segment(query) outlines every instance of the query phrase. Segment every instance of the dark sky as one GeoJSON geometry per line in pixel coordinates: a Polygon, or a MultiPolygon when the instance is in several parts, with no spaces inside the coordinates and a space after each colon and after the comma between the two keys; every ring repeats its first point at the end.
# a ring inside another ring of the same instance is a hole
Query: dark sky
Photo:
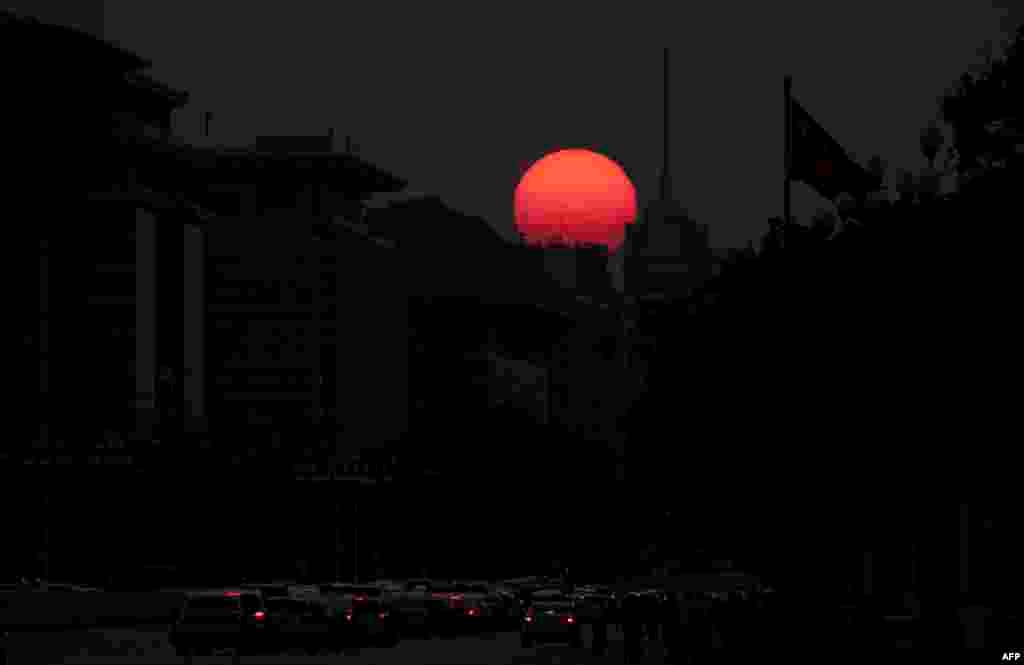
{"type": "MultiPolygon", "coordinates": [[[[213,110],[212,139],[219,143],[246,142],[256,135],[321,133],[334,126],[338,135],[354,134],[366,157],[410,180],[412,188],[439,193],[452,205],[487,218],[504,236],[512,238],[512,193],[523,163],[561,147],[589,147],[618,160],[637,185],[641,202],[652,196],[660,161],[661,47],[673,47],[675,195],[701,222],[710,224],[714,246],[738,246],[759,236],[782,207],[782,76],[794,75],[794,95],[862,162],[876,151],[903,169],[920,167],[916,133],[934,115],[937,96],[974,61],[981,43],[1000,34],[1002,11],[983,1],[742,2],[671,3],[673,13],[637,12],[634,5],[589,3],[585,15],[568,13],[547,2],[541,11],[517,3],[297,2],[288,3],[186,0],[164,3],[111,0],[106,3],[106,37],[155,61],[153,75],[192,94],[193,101],[178,117],[177,132],[198,141],[202,111],[213,110]]],[[[794,214],[800,219],[829,204],[798,183],[794,188],[794,214]]]]}

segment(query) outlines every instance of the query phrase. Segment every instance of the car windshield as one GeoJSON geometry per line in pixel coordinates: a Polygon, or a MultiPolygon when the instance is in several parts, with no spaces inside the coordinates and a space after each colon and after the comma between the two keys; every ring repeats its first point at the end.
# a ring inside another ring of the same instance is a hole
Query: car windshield
{"type": "Polygon", "coordinates": [[[237,610],[239,606],[238,599],[234,597],[218,596],[202,596],[189,599],[187,607],[191,610],[237,610]]]}
{"type": "Polygon", "coordinates": [[[436,593],[446,593],[454,591],[454,589],[451,585],[445,584],[433,584],[429,586],[429,591],[436,593]]]}
{"type": "Polygon", "coordinates": [[[286,596],[288,592],[288,587],[285,585],[260,585],[249,588],[254,588],[260,591],[265,596],[286,596]]]}
{"type": "Polygon", "coordinates": [[[267,599],[266,604],[267,609],[274,611],[285,612],[302,612],[311,604],[306,601],[297,599],[276,597],[267,599]]]}
{"type": "Polygon", "coordinates": [[[262,608],[263,604],[261,596],[254,594],[244,594],[241,596],[242,606],[246,611],[255,611],[262,608]]]}
{"type": "Polygon", "coordinates": [[[379,597],[381,594],[381,589],[374,587],[363,587],[348,586],[344,587],[341,587],[336,590],[337,593],[352,595],[361,595],[369,597],[379,597]]]}

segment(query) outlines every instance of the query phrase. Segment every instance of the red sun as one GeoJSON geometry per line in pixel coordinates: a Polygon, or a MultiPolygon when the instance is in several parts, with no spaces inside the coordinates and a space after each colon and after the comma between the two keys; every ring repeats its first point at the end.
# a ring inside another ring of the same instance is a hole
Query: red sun
{"type": "Polygon", "coordinates": [[[637,215],[636,191],[625,171],[614,161],[598,153],[584,149],[565,149],[548,154],[533,164],[522,177],[514,193],[515,226],[529,245],[560,243],[572,245],[587,244],[602,244],[613,252],[623,244],[626,225],[634,223],[637,215]]]}

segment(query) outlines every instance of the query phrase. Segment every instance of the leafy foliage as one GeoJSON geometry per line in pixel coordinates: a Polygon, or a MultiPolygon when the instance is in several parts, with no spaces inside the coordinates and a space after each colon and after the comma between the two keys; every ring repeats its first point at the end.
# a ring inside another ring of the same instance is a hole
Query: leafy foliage
{"type": "Polygon", "coordinates": [[[1019,31],[1003,56],[978,75],[965,75],[943,103],[943,118],[952,126],[952,146],[936,139],[934,157],[942,156],[958,173],[975,176],[950,195],[913,187],[914,196],[835,214],[823,211],[813,217],[809,228],[785,225],[780,218],[770,218],[757,255],[728,265],[693,298],[670,311],[646,393],[628,417],[631,446],[646,448],[648,482],[669,483],[681,504],[713,511],[726,526],[704,534],[792,580],[809,579],[808,569],[789,565],[800,552],[819,551],[823,543],[848,537],[852,519],[885,519],[886,500],[928,490],[907,486],[921,482],[922,465],[940,478],[960,467],[968,454],[1000,455],[976,434],[996,417],[993,404],[1008,402],[983,377],[986,367],[999,367],[1007,356],[1011,286],[1020,282],[1016,249],[1004,240],[1019,213],[1018,188],[1024,169],[1013,131],[992,131],[991,124],[1021,128],[1024,31],[1019,31]],[[971,451],[936,446],[939,441],[971,442],[971,451]],[[668,469],[666,449],[680,461],[668,469]]]}
{"type": "Polygon", "coordinates": [[[943,118],[954,129],[954,147],[959,158],[957,167],[961,172],[988,167],[994,159],[1009,157],[1008,148],[1013,149],[1005,139],[990,130],[991,124],[1004,121],[1019,122],[1024,116],[1024,56],[1024,27],[1020,27],[1008,43],[1001,57],[993,59],[984,70],[974,74],[965,73],[943,97],[940,105],[943,118]]]}

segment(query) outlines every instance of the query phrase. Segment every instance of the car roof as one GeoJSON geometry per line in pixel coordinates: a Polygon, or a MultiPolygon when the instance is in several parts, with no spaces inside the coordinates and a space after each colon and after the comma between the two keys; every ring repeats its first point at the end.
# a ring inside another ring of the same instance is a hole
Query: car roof
{"type": "Polygon", "coordinates": [[[566,595],[562,589],[548,586],[536,587],[532,592],[532,596],[536,597],[552,595],[564,596],[566,595]]]}
{"type": "Polygon", "coordinates": [[[241,588],[237,589],[214,589],[194,590],[186,592],[186,596],[190,598],[205,597],[229,597],[243,596],[263,595],[259,590],[246,588],[241,588]]]}

